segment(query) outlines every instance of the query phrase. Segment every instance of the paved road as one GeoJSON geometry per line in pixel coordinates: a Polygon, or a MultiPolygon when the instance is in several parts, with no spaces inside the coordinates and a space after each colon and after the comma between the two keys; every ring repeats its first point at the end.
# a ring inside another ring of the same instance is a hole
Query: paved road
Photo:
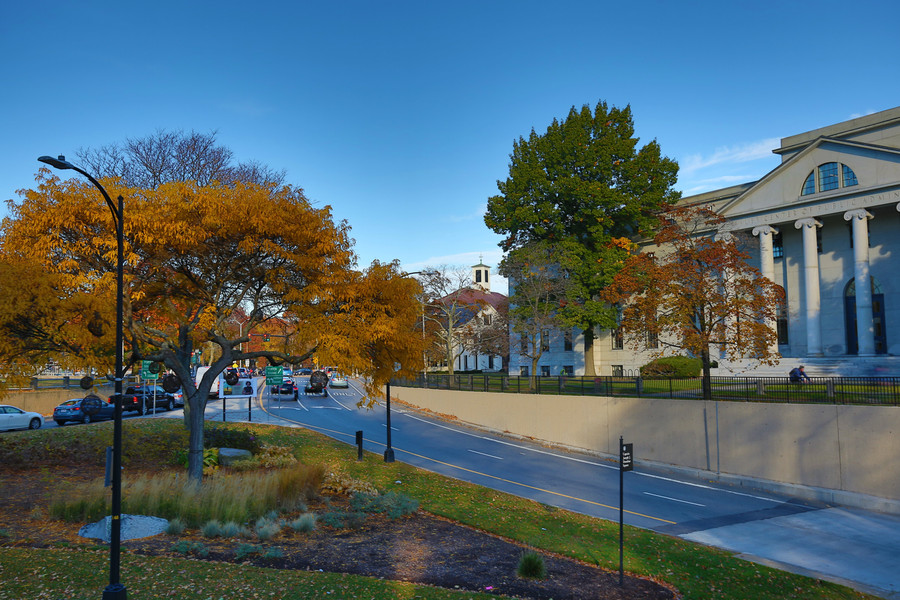
{"type": "MultiPolygon", "coordinates": [[[[820,505],[783,495],[742,490],[725,485],[681,477],[639,465],[624,477],[624,521],[632,525],[731,550],[744,558],[788,570],[848,585],[883,597],[900,600],[900,517],[853,509],[820,505]]],[[[619,469],[615,461],[600,457],[549,449],[537,444],[463,427],[394,406],[391,412],[392,444],[396,459],[440,473],[563,508],[606,519],[618,520],[619,469]]],[[[386,415],[383,405],[370,410],[356,408],[361,391],[353,382],[348,390],[329,390],[329,397],[300,395],[299,401],[271,396],[265,389],[252,407],[244,400],[230,400],[223,417],[229,421],[269,422],[311,428],[353,445],[357,429],[364,431],[364,448],[382,455],[386,446],[386,415]]],[[[207,406],[207,419],[222,420],[223,412],[220,400],[207,406]]],[[[178,416],[179,410],[159,416],[178,416]]]]}

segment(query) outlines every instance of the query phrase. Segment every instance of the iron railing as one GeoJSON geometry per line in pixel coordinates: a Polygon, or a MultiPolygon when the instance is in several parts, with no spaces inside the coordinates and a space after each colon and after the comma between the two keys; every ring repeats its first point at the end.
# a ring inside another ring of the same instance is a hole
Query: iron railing
{"type": "MultiPolygon", "coordinates": [[[[501,374],[420,374],[413,380],[393,380],[392,385],[423,388],[482,392],[553,394],[617,397],[659,398],[694,400],[703,400],[702,378],[662,378],[603,376],[587,377],[565,376],[509,376],[501,374]]],[[[900,377],[813,377],[806,383],[791,382],[788,377],[732,377],[715,376],[710,378],[713,399],[722,401],[882,405],[900,405],[900,377]]]]}

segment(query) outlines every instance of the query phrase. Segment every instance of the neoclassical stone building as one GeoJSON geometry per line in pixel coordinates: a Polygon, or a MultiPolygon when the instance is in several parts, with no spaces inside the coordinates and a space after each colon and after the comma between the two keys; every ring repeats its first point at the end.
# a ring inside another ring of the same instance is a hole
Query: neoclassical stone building
{"type": "MultiPolygon", "coordinates": [[[[682,203],[711,205],[728,220],[722,232],[745,232],[755,236],[753,264],[786,291],[786,302],[773,326],[778,328],[778,349],[784,359],[778,373],[793,364],[819,365],[821,372],[871,373],[883,364],[885,372],[898,371],[897,361],[889,357],[900,353],[900,148],[900,107],[784,138],[774,152],[781,156],[781,164],[758,181],[684,198],[682,203]]],[[[614,331],[597,332],[595,344],[595,366],[599,375],[630,374],[648,359],[625,348],[614,331]]]]}

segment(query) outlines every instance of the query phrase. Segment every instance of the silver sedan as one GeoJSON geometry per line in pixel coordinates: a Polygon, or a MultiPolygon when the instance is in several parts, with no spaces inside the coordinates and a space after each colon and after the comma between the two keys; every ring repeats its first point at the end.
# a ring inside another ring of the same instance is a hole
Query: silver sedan
{"type": "Polygon", "coordinates": [[[24,411],[20,408],[8,405],[0,405],[0,431],[4,430],[25,429],[38,429],[44,425],[44,418],[40,413],[24,411]]]}

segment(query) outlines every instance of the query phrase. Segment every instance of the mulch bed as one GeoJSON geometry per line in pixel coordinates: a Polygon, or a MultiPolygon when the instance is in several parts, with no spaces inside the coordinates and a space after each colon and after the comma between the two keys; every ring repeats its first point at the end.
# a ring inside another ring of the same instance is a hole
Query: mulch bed
{"type": "MultiPolygon", "coordinates": [[[[516,542],[420,511],[394,520],[382,515],[371,515],[359,526],[352,528],[333,528],[320,523],[313,532],[299,533],[287,526],[272,540],[261,542],[255,540],[206,538],[193,529],[178,537],[166,534],[122,542],[123,551],[151,555],[186,556],[173,550],[174,543],[183,540],[202,543],[209,551],[208,557],[188,559],[249,563],[270,568],[340,572],[433,585],[446,588],[485,592],[535,600],[631,599],[666,600],[679,597],[670,588],[650,580],[626,575],[623,586],[619,586],[619,574],[574,560],[542,552],[548,576],[539,580],[520,577],[515,573],[522,553],[530,549],[516,542]],[[279,548],[281,557],[264,559],[258,555],[238,559],[235,554],[240,545],[258,544],[265,549],[279,548]]],[[[81,538],[77,534],[80,524],[47,520],[46,491],[62,478],[92,479],[96,474],[51,472],[44,470],[0,472],[0,528],[9,535],[0,538],[0,546],[43,548],[64,544],[94,547],[98,541],[81,538]]],[[[328,510],[341,510],[347,501],[343,497],[331,497],[328,508],[311,504],[309,509],[319,514],[328,510]]]]}

